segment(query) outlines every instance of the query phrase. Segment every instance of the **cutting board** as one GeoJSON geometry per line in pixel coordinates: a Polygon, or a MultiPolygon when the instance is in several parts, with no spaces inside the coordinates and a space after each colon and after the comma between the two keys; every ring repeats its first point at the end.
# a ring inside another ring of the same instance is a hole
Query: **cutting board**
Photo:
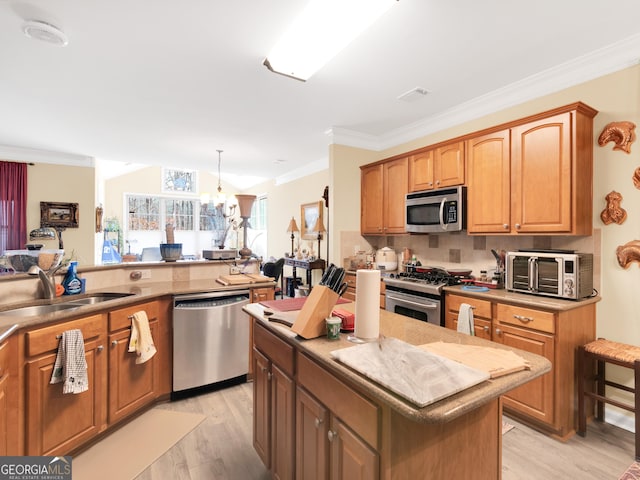
{"type": "Polygon", "coordinates": [[[226,286],[231,285],[239,285],[265,282],[274,281],[273,277],[267,277],[260,274],[238,274],[236,275],[222,275],[218,277],[217,282],[221,284],[226,286]]]}
{"type": "Polygon", "coordinates": [[[478,384],[490,378],[488,373],[464,365],[444,357],[433,354],[415,346],[394,338],[385,338],[378,342],[372,342],[330,352],[333,358],[399,395],[419,407],[423,407],[478,384]]]}
{"type": "Polygon", "coordinates": [[[424,350],[442,356],[480,370],[488,372],[492,378],[494,378],[518,371],[524,370],[530,367],[528,363],[521,357],[512,351],[490,347],[449,343],[441,341],[418,346],[424,350]]]}

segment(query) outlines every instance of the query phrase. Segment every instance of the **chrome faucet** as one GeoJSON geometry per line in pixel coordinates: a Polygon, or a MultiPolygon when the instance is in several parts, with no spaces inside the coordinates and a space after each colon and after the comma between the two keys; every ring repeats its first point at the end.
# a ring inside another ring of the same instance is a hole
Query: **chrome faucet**
{"type": "Polygon", "coordinates": [[[56,296],[55,282],[54,275],[63,265],[60,265],[46,272],[39,267],[35,265],[31,266],[28,271],[29,275],[38,275],[39,278],[42,285],[44,299],[53,300],[56,296]]]}

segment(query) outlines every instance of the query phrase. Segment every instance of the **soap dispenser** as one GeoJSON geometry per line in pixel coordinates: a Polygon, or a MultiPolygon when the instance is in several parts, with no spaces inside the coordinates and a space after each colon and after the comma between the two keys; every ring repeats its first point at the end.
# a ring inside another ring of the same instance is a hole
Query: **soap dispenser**
{"type": "Polygon", "coordinates": [[[64,295],[72,295],[81,293],[82,289],[82,283],[80,279],[77,274],[77,262],[73,261],[69,265],[67,272],[63,280],[62,285],[64,289],[64,295]]]}

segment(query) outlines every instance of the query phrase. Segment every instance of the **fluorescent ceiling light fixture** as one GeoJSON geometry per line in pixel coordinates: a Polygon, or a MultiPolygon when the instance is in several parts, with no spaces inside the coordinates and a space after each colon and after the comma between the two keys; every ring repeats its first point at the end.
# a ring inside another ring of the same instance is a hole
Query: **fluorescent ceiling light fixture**
{"type": "Polygon", "coordinates": [[[311,0],[301,14],[283,35],[264,61],[264,65],[274,72],[305,81],[310,77],[389,9],[397,0],[311,0]]]}

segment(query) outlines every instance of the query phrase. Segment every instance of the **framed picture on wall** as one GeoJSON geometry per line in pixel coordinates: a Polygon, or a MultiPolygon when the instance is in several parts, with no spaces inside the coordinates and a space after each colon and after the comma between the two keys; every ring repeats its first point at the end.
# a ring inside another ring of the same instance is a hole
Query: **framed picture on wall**
{"type": "Polygon", "coordinates": [[[78,203],[43,202],[40,202],[41,218],[41,227],[53,227],[76,228],[79,226],[78,211],[78,203]]]}
{"type": "Polygon", "coordinates": [[[313,240],[317,239],[316,223],[321,224],[323,220],[323,210],[322,201],[318,201],[301,205],[301,238],[309,240],[313,240]]]}

